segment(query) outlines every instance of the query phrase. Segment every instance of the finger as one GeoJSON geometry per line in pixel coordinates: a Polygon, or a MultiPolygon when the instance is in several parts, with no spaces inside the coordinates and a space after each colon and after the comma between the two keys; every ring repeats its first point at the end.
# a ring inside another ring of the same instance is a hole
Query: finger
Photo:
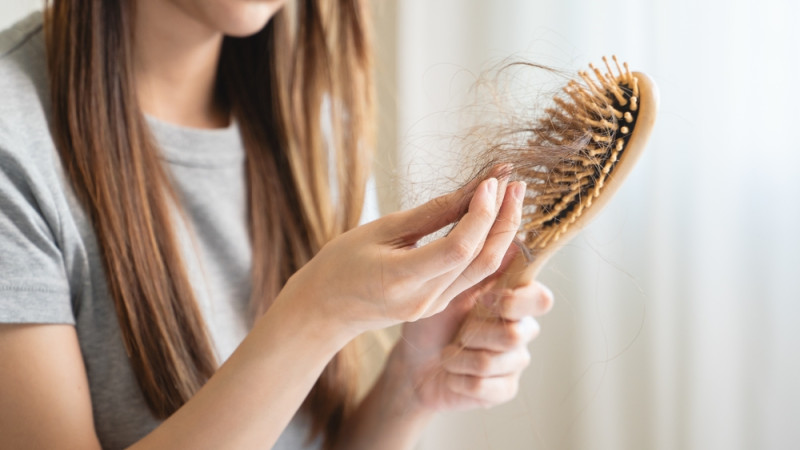
{"type": "Polygon", "coordinates": [[[502,319],[484,318],[468,318],[464,324],[456,342],[465,348],[487,350],[498,352],[505,352],[527,344],[539,334],[540,327],[537,321],[531,316],[527,316],[518,321],[507,321],[502,319]]]}
{"type": "MultiPolygon", "coordinates": [[[[504,189],[513,173],[513,164],[499,164],[491,167],[485,171],[483,176],[480,176],[475,179],[486,179],[492,177],[497,178],[500,184],[497,194],[497,205],[501,205],[506,192],[504,189]]],[[[477,182],[473,187],[477,186],[477,182]]]]}
{"type": "Polygon", "coordinates": [[[518,391],[519,383],[519,373],[515,373],[499,377],[478,377],[470,375],[452,374],[448,374],[446,381],[447,387],[453,392],[475,400],[482,406],[488,407],[509,401],[515,397],[518,391]]]}
{"type": "Polygon", "coordinates": [[[479,254],[443,294],[442,298],[448,298],[458,294],[482,281],[497,271],[510,247],[513,240],[517,233],[521,219],[521,212],[525,189],[525,182],[514,182],[507,187],[510,195],[506,195],[496,219],[479,254]]]}
{"type": "Polygon", "coordinates": [[[494,166],[489,172],[491,177],[498,179],[498,188],[496,196],[497,213],[501,207],[504,199],[507,195],[507,190],[509,183],[509,179],[513,168],[514,167],[508,164],[502,164],[504,165],[494,166]]]}
{"type": "Polygon", "coordinates": [[[487,377],[502,376],[521,371],[530,364],[530,354],[526,346],[522,346],[507,352],[495,352],[484,350],[474,350],[461,348],[455,345],[450,345],[443,350],[442,359],[444,369],[451,373],[487,377]]]}
{"type": "Polygon", "coordinates": [[[486,283],[480,284],[500,267],[508,248],[503,248],[504,244],[510,246],[510,242],[504,234],[511,232],[511,240],[518,227],[521,214],[521,201],[516,200],[515,195],[524,196],[524,183],[512,183],[507,186],[507,178],[499,179],[499,187],[497,197],[501,203],[497,217],[479,253],[469,266],[460,271],[451,271],[443,274],[430,282],[431,286],[439,285],[441,290],[435,297],[439,300],[432,304],[426,314],[430,315],[435,314],[447,307],[448,300],[471,290],[475,290],[474,294],[476,299],[492,286],[486,283]]]}
{"type": "Polygon", "coordinates": [[[519,252],[518,245],[511,245],[507,251],[499,268],[495,273],[478,284],[458,294],[458,296],[467,296],[472,300],[472,304],[474,308],[473,314],[483,315],[485,317],[498,317],[492,312],[487,305],[491,305],[499,300],[504,290],[497,287],[496,281],[498,277],[502,276],[504,269],[519,252]]]}
{"type": "Polygon", "coordinates": [[[444,227],[459,220],[467,211],[481,180],[475,180],[460,189],[433,199],[424,204],[409,210],[391,214],[385,217],[390,219],[394,222],[384,230],[384,235],[387,239],[407,245],[414,244],[421,238],[439,230],[444,227]]]}
{"type": "Polygon", "coordinates": [[[498,180],[491,178],[481,183],[471,201],[468,211],[448,235],[419,248],[408,251],[400,257],[404,266],[414,268],[417,274],[425,274],[430,281],[455,269],[466,266],[476,257],[495,219],[495,199],[498,180]]]}
{"type": "Polygon", "coordinates": [[[491,291],[485,293],[480,300],[482,306],[490,315],[513,321],[519,320],[526,316],[542,316],[551,310],[554,301],[552,292],[545,286],[537,281],[514,289],[504,289],[499,292],[491,291]]]}

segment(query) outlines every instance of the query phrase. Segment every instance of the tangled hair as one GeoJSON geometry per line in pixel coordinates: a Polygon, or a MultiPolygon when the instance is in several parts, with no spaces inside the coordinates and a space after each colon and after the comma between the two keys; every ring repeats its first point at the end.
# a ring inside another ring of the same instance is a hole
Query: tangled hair
{"type": "MultiPolygon", "coordinates": [[[[215,371],[217,363],[187,275],[174,231],[172,210],[181,206],[159,157],[159,151],[138,104],[133,74],[134,0],[50,0],[45,16],[46,46],[52,109],[52,131],[66,174],[93,225],[129,360],[148,406],[156,418],[165,419],[185,403],[215,371]]],[[[255,316],[265,311],[291,274],[305,264],[326,242],[358,223],[362,208],[366,178],[371,165],[372,131],[372,91],[369,19],[366,0],[303,0],[277,13],[263,30],[247,38],[224,38],[218,74],[217,100],[228,108],[239,125],[245,147],[250,237],[253,251],[251,302],[255,316]],[[323,133],[321,117],[329,114],[332,133],[323,133]]],[[[312,437],[322,433],[329,446],[355,401],[357,365],[356,349],[349,345],[333,358],[303,404],[312,417],[312,437]]]]}
{"type": "Polygon", "coordinates": [[[586,73],[580,73],[582,83],[542,65],[517,61],[503,67],[499,73],[513,69],[535,69],[558,75],[562,82],[561,89],[549,94],[548,104],[533,103],[522,111],[506,111],[501,99],[501,120],[477,125],[467,135],[468,146],[475,156],[467,185],[475,185],[474,180],[495,176],[524,181],[528,187],[523,205],[523,215],[520,231],[524,233],[523,241],[518,242],[529,261],[540,251],[555,242],[596,198],[627,143],[635,122],[637,89],[627,69],[615,80],[611,68],[606,76],[593,68],[599,82],[590,79],[586,73]],[[627,123],[619,124],[623,117],[627,123]]]}

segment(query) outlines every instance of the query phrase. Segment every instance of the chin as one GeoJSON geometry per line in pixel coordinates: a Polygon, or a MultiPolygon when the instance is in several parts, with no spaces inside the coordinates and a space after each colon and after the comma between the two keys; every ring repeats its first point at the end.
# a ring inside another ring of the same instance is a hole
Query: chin
{"type": "Polygon", "coordinates": [[[154,8],[168,4],[174,5],[185,16],[211,30],[235,37],[245,37],[259,32],[284,5],[287,0],[170,0],[166,3],[162,0],[150,0],[145,2],[154,8]]]}
{"type": "Polygon", "coordinates": [[[214,28],[215,28],[227,35],[235,37],[246,37],[258,33],[281,8],[286,1],[280,0],[261,0],[257,1],[249,0],[237,0],[229,1],[219,3],[235,3],[226,7],[222,15],[218,15],[208,18],[214,22],[214,28]]]}

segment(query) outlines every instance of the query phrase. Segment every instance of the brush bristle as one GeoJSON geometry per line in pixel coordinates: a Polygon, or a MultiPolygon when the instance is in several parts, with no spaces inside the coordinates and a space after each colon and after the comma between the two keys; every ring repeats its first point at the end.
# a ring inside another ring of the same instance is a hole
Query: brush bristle
{"type": "Polygon", "coordinates": [[[528,142],[530,148],[536,150],[548,147],[556,147],[560,156],[545,166],[515,168],[515,177],[529,182],[522,227],[525,247],[534,254],[558,240],[602,192],[604,185],[624,151],[636,124],[639,101],[638,81],[625,63],[622,67],[613,56],[614,71],[604,56],[606,73],[590,65],[591,73],[579,72],[580,81],[570,81],[554,99],[554,106],[546,110],[545,114],[531,130],[532,134],[528,142]]]}

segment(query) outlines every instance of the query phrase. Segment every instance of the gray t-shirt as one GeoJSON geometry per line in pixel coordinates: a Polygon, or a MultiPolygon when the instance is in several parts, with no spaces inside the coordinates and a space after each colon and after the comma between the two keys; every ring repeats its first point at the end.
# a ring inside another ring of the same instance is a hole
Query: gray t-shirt
{"type": "MultiPolygon", "coordinates": [[[[49,131],[49,104],[41,13],[35,13],[0,34],[0,323],[58,323],[75,325],[89,381],[96,430],[103,448],[122,448],[136,441],[160,424],[149,412],[126,355],[113,304],[108,291],[94,231],[67,182],[49,131]]],[[[244,174],[244,152],[236,124],[221,130],[187,129],[148,118],[153,133],[163,151],[163,161],[171,175],[194,234],[192,238],[183,226],[178,229],[188,271],[220,362],[228,357],[248,332],[247,305],[251,256],[246,222],[244,174]]],[[[319,442],[305,447],[308,420],[300,413],[292,421],[274,448],[283,449],[319,448],[319,442]]]]}

